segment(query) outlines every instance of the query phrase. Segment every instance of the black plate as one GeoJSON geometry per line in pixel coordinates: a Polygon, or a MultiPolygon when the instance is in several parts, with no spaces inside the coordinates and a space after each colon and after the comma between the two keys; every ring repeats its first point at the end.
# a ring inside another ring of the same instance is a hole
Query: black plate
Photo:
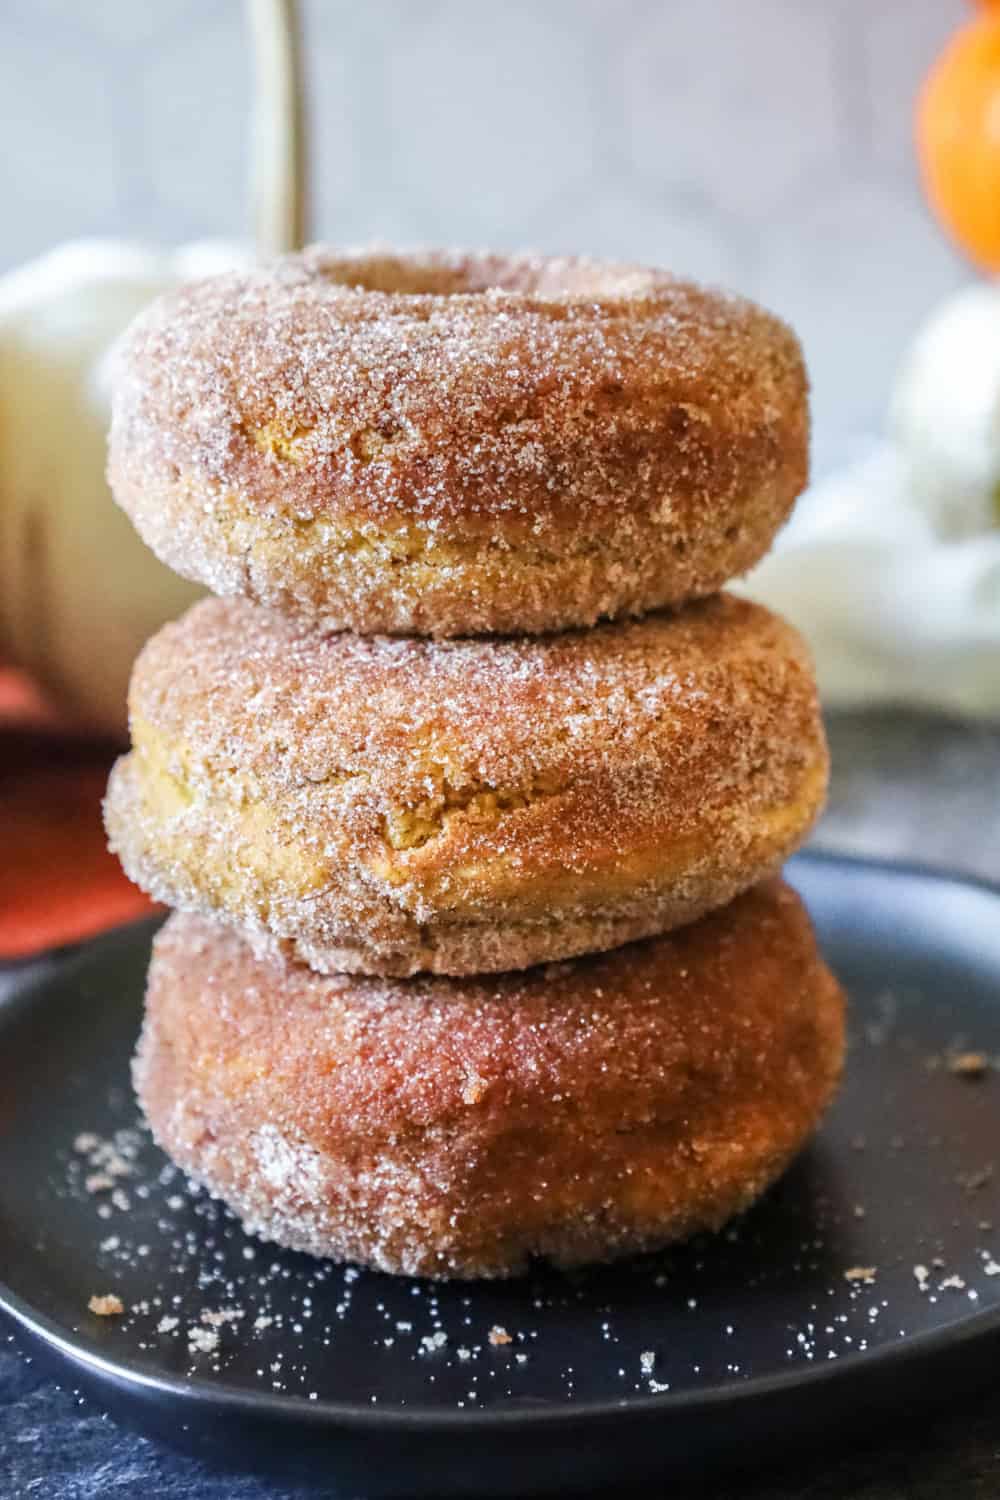
{"type": "Polygon", "coordinates": [[[510,1495],[639,1482],[670,1470],[747,1461],[825,1431],[843,1439],[843,1425],[937,1399],[989,1376],[1000,1345],[1000,1179],[992,1172],[1000,1125],[1000,891],[926,873],[807,855],[790,872],[812,908],[828,957],[851,993],[853,1045],[845,1087],[818,1140],[756,1211],[723,1235],[659,1257],[569,1278],[550,1273],[517,1283],[433,1286],[310,1261],[249,1240],[226,1211],[189,1189],[137,1126],[128,1077],[152,925],[121,930],[25,982],[0,1010],[0,1303],[36,1349],[72,1367],[64,1372],[122,1419],[194,1451],[244,1465],[276,1463],[370,1495],[510,1495]],[[131,1171],[101,1187],[102,1160],[81,1133],[116,1142],[131,1171]],[[86,1310],[91,1293],[120,1295],[126,1315],[101,1319],[86,1310]],[[981,1078],[955,1068],[956,1052],[984,1052],[991,1065],[981,1078]],[[511,1343],[490,1344],[493,1328],[507,1330],[511,1343]]]}

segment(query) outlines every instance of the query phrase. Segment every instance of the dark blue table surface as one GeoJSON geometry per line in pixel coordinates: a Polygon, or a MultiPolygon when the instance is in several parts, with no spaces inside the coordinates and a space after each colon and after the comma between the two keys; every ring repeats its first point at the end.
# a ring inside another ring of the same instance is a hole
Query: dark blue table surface
{"type": "Polygon", "coordinates": [[[28,1357],[20,1353],[12,1338],[0,1334],[0,1496],[7,1500],[146,1500],[306,1500],[320,1500],[327,1493],[322,1486],[303,1491],[244,1476],[211,1473],[202,1464],[168,1451],[150,1441],[122,1431],[71,1390],[59,1386],[28,1357]]]}

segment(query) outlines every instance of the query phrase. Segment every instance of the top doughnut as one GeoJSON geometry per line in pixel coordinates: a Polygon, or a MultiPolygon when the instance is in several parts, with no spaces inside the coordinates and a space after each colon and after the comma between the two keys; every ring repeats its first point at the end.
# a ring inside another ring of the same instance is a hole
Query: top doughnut
{"type": "Polygon", "coordinates": [[[109,475],[117,498],[160,559],[219,594],[244,594],[333,630],[442,635],[554,631],[673,605],[713,592],[762,557],[807,479],[807,381],[797,340],[779,320],[746,301],[642,268],[586,260],[447,253],[341,255],[318,246],[258,272],[217,276],[161,297],[135,322],[120,351],[113,405],[109,475]]]}

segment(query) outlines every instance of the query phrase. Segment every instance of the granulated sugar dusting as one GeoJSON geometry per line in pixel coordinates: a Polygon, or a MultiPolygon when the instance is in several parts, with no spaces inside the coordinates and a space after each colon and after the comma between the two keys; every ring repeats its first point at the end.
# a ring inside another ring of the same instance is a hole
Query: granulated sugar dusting
{"type": "Polygon", "coordinates": [[[138,658],[130,692],[133,750],[113,771],[105,813],[111,845],[133,880],[169,905],[218,913],[322,972],[469,973],[511,969],[607,948],[692,920],[766,876],[802,838],[819,810],[825,786],[826,754],[811,668],[800,638],[766,611],[724,596],[670,616],[539,640],[438,642],[327,636],[241,601],[206,600],[155,636],[138,658]]]}
{"type": "Polygon", "coordinates": [[[197,283],[155,304],[133,325],[119,363],[111,447],[123,465],[154,485],[165,471],[182,469],[256,499],[271,467],[282,459],[286,491],[298,489],[299,509],[330,508],[350,489],[352,506],[390,514],[401,505],[426,519],[530,509],[542,520],[547,506],[567,514],[586,505],[623,511],[614,477],[622,431],[647,439],[632,448],[629,492],[658,489],[651,470],[658,437],[676,465],[686,457],[688,488],[696,484],[699,450],[684,443],[684,428],[670,419],[673,402],[724,416],[716,441],[746,465],[772,454],[784,425],[801,422],[805,386],[799,347],[787,327],[752,304],[639,268],[571,262],[510,261],[505,286],[492,279],[497,271],[453,260],[424,271],[418,296],[394,277],[373,288],[359,261],[352,270],[320,249],[259,272],[197,283]],[[605,420],[593,422],[595,402],[605,420]]]}
{"type": "Polygon", "coordinates": [[[341,260],[315,249],[253,273],[190,285],[145,311],[123,341],[114,384],[110,472],[114,494],[162,561],[220,594],[243,594],[333,629],[439,635],[552,631],[708,596],[761,558],[807,478],[808,430],[805,374],[796,339],[780,322],[746,302],[634,267],[548,259],[427,255],[341,260]]]}

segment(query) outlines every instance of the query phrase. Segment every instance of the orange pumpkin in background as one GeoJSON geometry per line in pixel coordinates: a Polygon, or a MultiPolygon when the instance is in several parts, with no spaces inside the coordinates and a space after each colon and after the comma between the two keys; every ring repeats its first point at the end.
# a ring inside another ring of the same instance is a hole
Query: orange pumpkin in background
{"type": "Polygon", "coordinates": [[[925,190],[932,207],[942,224],[971,259],[987,271],[1000,272],[1000,4],[993,0],[984,7],[994,13],[983,14],[960,29],[942,53],[926,79],[917,107],[917,143],[925,190]]]}

